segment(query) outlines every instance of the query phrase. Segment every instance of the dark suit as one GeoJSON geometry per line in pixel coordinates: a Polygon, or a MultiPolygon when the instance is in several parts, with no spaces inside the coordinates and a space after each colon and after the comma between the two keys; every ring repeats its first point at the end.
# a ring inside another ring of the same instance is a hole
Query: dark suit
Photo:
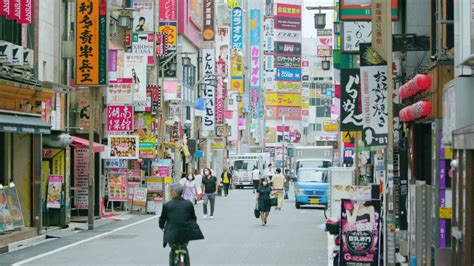
{"type": "Polygon", "coordinates": [[[163,205],[162,212],[159,221],[159,226],[162,230],[164,228],[163,244],[164,248],[168,244],[179,244],[186,243],[192,240],[204,239],[204,237],[196,222],[196,217],[194,207],[192,203],[180,197],[175,197],[174,199],[163,205]]]}

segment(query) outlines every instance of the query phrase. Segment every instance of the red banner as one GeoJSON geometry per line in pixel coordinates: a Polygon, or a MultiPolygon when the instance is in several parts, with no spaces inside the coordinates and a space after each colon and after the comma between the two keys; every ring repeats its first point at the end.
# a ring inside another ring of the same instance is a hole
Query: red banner
{"type": "Polygon", "coordinates": [[[165,22],[172,22],[176,21],[176,0],[161,0],[160,3],[160,21],[165,22]]]}
{"type": "Polygon", "coordinates": [[[0,0],[0,15],[9,15],[10,5],[10,0],[0,0]]]}
{"type": "Polygon", "coordinates": [[[9,12],[7,16],[7,19],[12,20],[20,20],[21,16],[21,1],[19,0],[10,0],[9,7],[9,12]]]}
{"type": "Polygon", "coordinates": [[[33,18],[33,4],[34,6],[33,0],[21,0],[21,7],[20,5],[21,10],[20,13],[21,17],[18,21],[19,23],[24,24],[32,24],[33,18]]]}

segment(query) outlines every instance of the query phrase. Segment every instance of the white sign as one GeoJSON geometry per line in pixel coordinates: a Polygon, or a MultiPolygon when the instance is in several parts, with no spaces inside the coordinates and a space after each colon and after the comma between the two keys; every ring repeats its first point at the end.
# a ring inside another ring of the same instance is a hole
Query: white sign
{"type": "Polygon", "coordinates": [[[133,102],[139,105],[146,104],[146,93],[147,71],[147,56],[131,53],[124,53],[124,78],[132,78],[133,102]]]}
{"type": "Polygon", "coordinates": [[[372,39],[372,29],[371,22],[355,21],[352,22],[348,21],[344,21],[342,24],[342,39],[341,37],[342,45],[342,52],[355,53],[359,53],[359,43],[371,43],[372,39]]]}
{"type": "Polygon", "coordinates": [[[109,86],[107,87],[106,98],[106,104],[109,105],[113,104],[117,105],[126,104],[132,104],[133,100],[132,84],[131,79],[120,79],[115,81],[111,80],[109,82],[109,86]]]}
{"type": "Polygon", "coordinates": [[[288,42],[301,42],[302,37],[301,32],[302,31],[296,31],[277,29],[279,30],[275,30],[275,41],[288,42]]]}
{"type": "Polygon", "coordinates": [[[264,23],[264,34],[263,41],[264,49],[264,53],[272,53],[274,50],[274,36],[275,32],[274,27],[274,19],[272,18],[265,18],[264,23]]]}
{"type": "Polygon", "coordinates": [[[149,65],[153,65],[154,63],[154,34],[152,33],[134,33],[132,37],[132,51],[134,54],[143,55],[147,56],[147,64],[149,65]]]}
{"type": "Polygon", "coordinates": [[[20,66],[24,64],[23,53],[23,48],[20,46],[7,42],[0,40],[0,63],[6,63],[10,65],[20,66]]]}
{"type": "Polygon", "coordinates": [[[205,106],[205,114],[202,119],[202,130],[210,130],[214,131],[215,127],[215,88],[211,85],[213,77],[211,76],[215,74],[215,49],[202,49],[203,60],[202,67],[202,72],[201,72],[204,77],[203,84],[204,82],[204,89],[202,92],[202,98],[206,99],[205,106]]]}
{"type": "Polygon", "coordinates": [[[363,119],[363,139],[366,146],[387,146],[388,128],[387,97],[387,65],[378,65],[376,66],[368,66],[360,68],[361,76],[362,107],[363,119]]]}

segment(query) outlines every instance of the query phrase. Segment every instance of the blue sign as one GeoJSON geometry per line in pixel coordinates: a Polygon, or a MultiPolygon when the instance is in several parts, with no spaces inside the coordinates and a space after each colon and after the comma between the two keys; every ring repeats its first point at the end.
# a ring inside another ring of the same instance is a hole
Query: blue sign
{"type": "Polygon", "coordinates": [[[276,71],[275,79],[277,80],[284,81],[300,81],[301,79],[301,69],[299,68],[277,68],[276,71]]]}
{"type": "Polygon", "coordinates": [[[243,13],[241,8],[239,7],[234,7],[232,10],[232,18],[231,39],[231,45],[233,49],[235,48],[242,49],[243,47],[243,17],[243,13]]]}
{"type": "Polygon", "coordinates": [[[196,158],[200,158],[204,157],[204,151],[200,150],[196,150],[195,155],[196,158]]]}
{"type": "Polygon", "coordinates": [[[249,22],[250,30],[250,44],[260,44],[260,33],[261,35],[260,28],[260,10],[256,9],[251,9],[250,12],[250,24],[249,22]]]}

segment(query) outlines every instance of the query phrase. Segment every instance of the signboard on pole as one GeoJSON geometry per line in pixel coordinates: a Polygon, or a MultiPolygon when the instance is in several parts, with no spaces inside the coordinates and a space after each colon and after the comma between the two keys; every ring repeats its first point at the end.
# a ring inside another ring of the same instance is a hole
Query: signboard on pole
{"type": "Polygon", "coordinates": [[[371,15],[372,19],[371,21],[372,25],[372,46],[385,60],[389,56],[391,56],[391,52],[389,53],[387,49],[388,45],[389,38],[392,36],[387,36],[387,24],[392,23],[388,16],[387,12],[387,8],[388,2],[385,0],[372,0],[372,5],[371,9],[372,11],[371,15]]]}
{"type": "Polygon", "coordinates": [[[205,130],[214,131],[215,123],[215,88],[211,84],[211,80],[216,78],[211,75],[215,74],[215,49],[202,49],[203,60],[202,67],[202,72],[205,77],[203,81],[204,85],[203,96],[202,98],[206,99],[205,108],[205,114],[202,119],[202,129],[205,130]]]}
{"type": "Polygon", "coordinates": [[[340,92],[341,98],[340,110],[341,130],[346,131],[355,131],[362,130],[363,118],[362,110],[360,103],[361,95],[360,86],[361,82],[360,77],[360,69],[341,69],[341,88],[340,92]]]}
{"type": "Polygon", "coordinates": [[[203,20],[204,27],[203,32],[203,41],[214,41],[215,37],[215,33],[214,24],[215,17],[214,4],[215,6],[214,0],[204,0],[203,7],[203,15],[204,13],[203,20]]]}

